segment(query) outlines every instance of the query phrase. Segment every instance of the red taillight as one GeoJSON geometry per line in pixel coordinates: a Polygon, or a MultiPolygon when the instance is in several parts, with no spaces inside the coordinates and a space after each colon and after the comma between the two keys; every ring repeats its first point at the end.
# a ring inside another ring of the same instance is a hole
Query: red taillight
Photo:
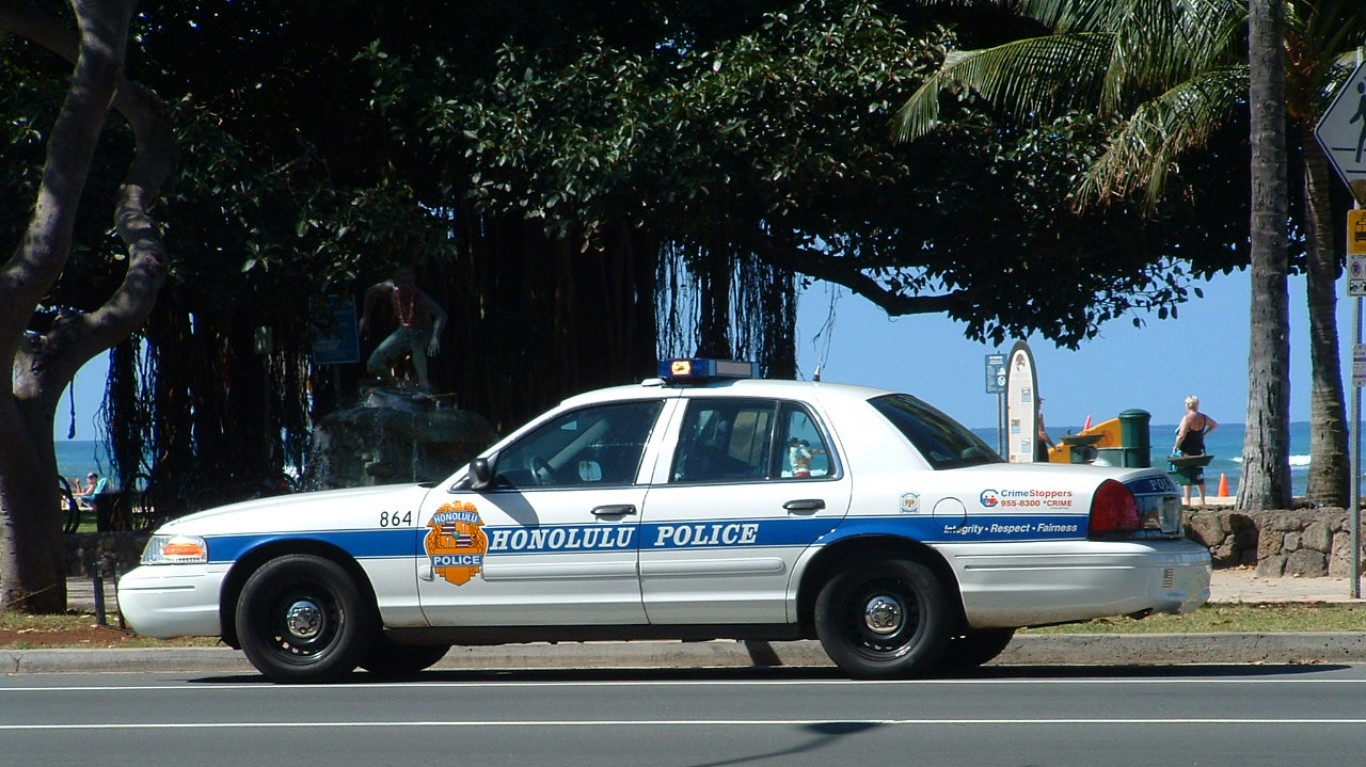
{"type": "Polygon", "coordinates": [[[1111,479],[1103,482],[1097,490],[1093,499],[1089,520],[1090,535],[1112,535],[1118,533],[1137,531],[1142,528],[1137,499],[1131,491],[1118,481],[1111,479]]]}

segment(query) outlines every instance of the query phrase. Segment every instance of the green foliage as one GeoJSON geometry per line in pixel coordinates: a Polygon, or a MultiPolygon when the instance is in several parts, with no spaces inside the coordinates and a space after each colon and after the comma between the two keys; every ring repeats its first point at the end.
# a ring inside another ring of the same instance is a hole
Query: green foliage
{"type": "MultiPolygon", "coordinates": [[[[1164,316],[1188,296],[1193,277],[1237,261],[1244,250],[1246,179],[1224,172],[1198,187],[1173,187],[1185,204],[1149,220],[1127,205],[1075,213],[1072,190],[1115,124],[1066,109],[1021,127],[1011,114],[971,98],[947,104],[944,131],[912,145],[889,140],[892,114],[936,69],[956,43],[947,23],[966,36],[1012,40],[1036,29],[1033,21],[926,10],[902,0],[533,0],[435,5],[398,0],[284,3],[155,0],[141,5],[130,57],[130,74],[166,99],[181,148],[180,166],[155,209],[174,263],[164,299],[145,336],[117,353],[115,423],[146,438],[127,441],[124,460],[134,468],[146,453],[190,470],[219,471],[244,454],[264,474],[297,457],[309,426],[308,408],[332,406],[308,361],[308,299],[323,293],[356,294],[400,259],[421,262],[424,284],[452,311],[452,352],[435,361],[434,377],[460,392],[462,404],[506,427],[577,389],[639,377],[663,329],[655,312],[679,314],[677,275],[706,276],[696,312],[721,331],[684,340],[789,355],[793,276],[843,283],[894,314],[938,311],[961,323],[967,336],[995,341],[1036,333],[1073,346],[1134,308],[1164,316]],[[277,344],[267,366],[253,355],[250,335],[260,325],[272,326],[277,344]],[[747,339],[725,336],[726,319],[761,327],[747,339]],[[1217,265],[1190,273],[1188,254],[1200,252],[1217,265]],[[135,375],[145,358],[155,375],[135,375]],[[250,434],[239,423],[270,424],[250,434]]],[[[41,50],[2,41],[0,177],[21,204],[0,207],[0,235],[18,241],[67,69],[41,50]]],[[[83,207],[71,267],[51,299],[54,306],[96,307],[120,273],[107,205],[133,152],[128,131],[111,120],[83,207]]],[[[1217,136],[1197,165],[1240,145],[1217,136]]]]}
{"type": "MultiPolygon", "coordinates": [[[[887,134],[891,111],[937,67],[952,39],[931,20],[891,13],[870,2],[793,3],[742,34],[706,46],[681,47],[667,38],[646,52],[585,34],[572,49],[541,50],[507,43],[496,52],[493,74],[474,83],[466,96],[448,89],[459,74],[441,61],[425,86],[413,78],[426,65],[373,46],[364,54],[380,87],[374,103],[387,114],[422,103],[416,124],[435,157],[460,156],[469,168],[467,195],[485,212],[540,221],[547,234],[593,249],[616,223],[653,232],[664,241],[746,252],[805,275],[847,284],[892,312],[944,311],[965,324],[967,336],[994,340],[1037,332],[1069,346],[1094,335],[1102,323],[1140,307],[1164,314],[1188,296],[1180,249],[1207,246],[1208,236],[1195,230],[1198,206],[1153,224],[1126,207],[1086,215],[1068,212],[1073,187],[1099,153],[1112,123],[1072,114],[1023,132],[987,110],[969,105],[956,109],[950,131],[913,147],[892,145],[887,134]]],[[[1219,216],[1246,210],[1220,199],[1219,216]]],[[[1223,241],[1223,252],[1237,252],[1237,239],[1223,241]]]]}

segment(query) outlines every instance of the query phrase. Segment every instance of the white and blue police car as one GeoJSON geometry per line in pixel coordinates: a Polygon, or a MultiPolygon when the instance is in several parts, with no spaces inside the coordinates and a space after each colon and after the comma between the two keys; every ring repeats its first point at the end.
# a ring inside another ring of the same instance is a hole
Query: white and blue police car
{"type": "Polygon", "coordinates": [[[241,503],[176,519],[153,534],[136,568],[119,581],[119,606],[135,631],[152,637],[219,636],[274,682],[324,682],[361,668],[390,676],[428,669],[456,644],[618,639],[818,639],[833,661],[852,678],[890,678],[983,664],[1002,652],[1017,628],[1111,616],[1190,611],[1207,600],[1211,565],[1207,549],[1183,538],[1177,488],[1160,469],[1007,463],[970,431],[914,396],[857,385],[749,379],[750,363],[679,359],[661,365],[661,378],[574,396],[513,433],[441,482],[300,494],[241,503]]]}

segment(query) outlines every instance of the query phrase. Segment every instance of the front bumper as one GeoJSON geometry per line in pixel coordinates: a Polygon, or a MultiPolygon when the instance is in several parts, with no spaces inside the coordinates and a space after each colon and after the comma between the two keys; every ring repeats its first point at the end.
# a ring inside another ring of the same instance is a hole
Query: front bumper
{"type": "Polygon", "coordinates": [[[137,633],[156,638],[167,638],[187,636],[222,636],[219,614],[219,598],[226,571],[210,565],[156,565],[138,567],[121,577],[118,586],[118,601],[121,613],[137,633]]]}

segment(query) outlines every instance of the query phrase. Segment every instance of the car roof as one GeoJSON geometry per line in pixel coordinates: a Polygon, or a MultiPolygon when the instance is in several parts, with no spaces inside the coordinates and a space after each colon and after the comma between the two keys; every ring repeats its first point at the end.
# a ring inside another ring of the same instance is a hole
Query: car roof
{"type": "Polygon", "coordinates": [[[788,399],[845,399],[866,401],[874,397],[896,393],[887,389],[851,384],[771,379],[731,379],[711,381],[706,383],[674,384],[657,379],[647,379],[637,384],[609,387],[583,393],[566,399],[561,403],[561,407],[570,407],[597,402],[624,399],[646,399],[660,397],[696,397],[719,396],[769,397],[788,399]]]}

